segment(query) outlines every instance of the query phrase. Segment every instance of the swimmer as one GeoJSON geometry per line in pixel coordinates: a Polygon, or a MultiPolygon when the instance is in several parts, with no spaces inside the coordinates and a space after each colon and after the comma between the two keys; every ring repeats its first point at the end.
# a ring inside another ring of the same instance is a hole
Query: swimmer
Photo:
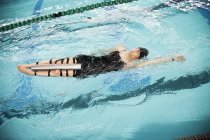
{"type": "Polygon", "coordinates": [[[142,68],[146,66],[166,63],[176,61],[176,62],[180,62],[185,60],[184,56],[180,55],[170,56],[171,57],[156,58],[152,60],[144,60],[150,52],[145,48],[141,47],[130,50],[126,50],[125,46],[121,46],[117,46],[111,50],[107,54],[99,56],[81,54],[74,57],[69,57],[61,59],[53,59],[45,61],[38,62],[30,64],[24,64],[17,66],[17,69],[21,72],[28,75],[37,76],[54,76],[52,77],[59,76],[68,77],[85,78],[92,75],[97,75],[109,72],[114,71],[124,70],[132,68],[142,68]],[[81,69],[63,69],[43,70],[34,70],[30,68],[39,65],[44,65],[49,64],[55,64],[53,65],[62,64],[81,64],[81,69]],[[140,60],[144,59],[143,60],[145,61],[138,61],[140,60]]]}

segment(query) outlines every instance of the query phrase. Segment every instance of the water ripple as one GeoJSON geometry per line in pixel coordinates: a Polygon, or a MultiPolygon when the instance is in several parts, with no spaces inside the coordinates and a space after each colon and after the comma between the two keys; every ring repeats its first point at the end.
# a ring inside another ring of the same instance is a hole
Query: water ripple
{"type": "MultiPolygon", "coordinates": [[[[91,92],[84,94],[81,95],[68,101],[59,103],[53,102],[48,102],[44,100],[37,100],[22,109],[17,110],[19,109],[10,108],[8,105],[7,108],[9,110],[1,110],[0,114],[2,119],[0,120],[10,119],[14,117],[21,118],[27,118],[32,115],[41,114],[57,113],[58,112],[64,109],[72,108],[73,109],[82,109],[100,105],[109,104],[110,101],[119,101],[129,99],[135,97],[137,97],[143,94],[145,94],[146,95],[144,100],[137,104],[136,105],[142,104],[146,102],[151,97],[155,95],[170,94],[176,94],[176,90],[177,91],[185,89],[191,89],[199,87],[204,84],[206,84],[210,82],[210,69],[206,70],[197,74],[194,74],[183,76],[178,77],[177,79],[173,79],[165,81],[165,77],[159,79],[154,83],[143,88],[138,89],[134,91],[129,92],[118,95],[110,95],[106,96],[100,93],[100,90],[95,90],[91,92]]],[[[2,101],[1,104],[1,108],[6,105],[11,101],[2,101]]]]}

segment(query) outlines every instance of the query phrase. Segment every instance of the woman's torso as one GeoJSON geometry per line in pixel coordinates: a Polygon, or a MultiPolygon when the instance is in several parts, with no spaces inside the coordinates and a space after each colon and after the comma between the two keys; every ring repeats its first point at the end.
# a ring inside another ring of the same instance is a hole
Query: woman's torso
{"type": "Polygon", "coordinates": [[[126,63],[121,59],[120,53],[119,51],[115,51],[103,56],[95,56],[83,55],[79,55],[75,57],[77,61],[77,63],[81,63],[82,65],[82,69],[79,71],[78,72],[76,76],[81,77],[86,77],[90,75],[97,75],[99,74],[108,72],[113,71],[117,71],[123,69],[126,63]]]}

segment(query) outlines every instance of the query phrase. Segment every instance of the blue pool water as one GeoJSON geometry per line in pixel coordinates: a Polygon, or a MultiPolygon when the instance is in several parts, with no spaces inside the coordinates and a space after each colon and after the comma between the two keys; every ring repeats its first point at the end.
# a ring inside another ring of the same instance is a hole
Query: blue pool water
{"type": "MultiPolygon", "coordinates": [[[[35,139],[101,139],[121,139],[166,140],[210,132],[210,105],[209,101],[210,97],[210,24],[209,1],[197,1],[183,2],[155,10],[148,10],[156,5],[167,1],[149,0],[147,1],[139,1],[120,5],[102,8],[74,15],[61,17],[56,19],[22,27],[9,31],[0,34],[0,139],[18,139],[22,140],[35,139]],[[56,77],[32,77],[19,73],[16,68],[17,64],[29,63],[52,58],[61,58],[69,56],[74,56],[81,53],[88,54],[96,53],[103,49],[111,48],[118,44],[124,44],[128,50],[140,46],[147,48],[150,52],[148,59],[176,54],[183,54],[186,58],[185,62],[146,67],[142,69],[135,69],[124,71],[113,72],[83,79],[56,77]]],[[[3,25],[41,15],[52,13],[103,1],[101,0],[69,1],[63,0],[41,0],[29,1],[1,0],[0,5],[0,25],[3,25]]]]}

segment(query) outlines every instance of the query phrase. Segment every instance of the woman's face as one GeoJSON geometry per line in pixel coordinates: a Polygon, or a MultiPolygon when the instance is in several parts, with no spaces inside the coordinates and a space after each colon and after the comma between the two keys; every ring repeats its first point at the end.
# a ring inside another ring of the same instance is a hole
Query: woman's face
{"type": "Polygon", "coordinates": [[[140,49],[138,48],[134,48],[136,49],[132,49],[130,52],[130,57],[135,60],[135,59],[139,59],[140,53],[140,49]]]}

